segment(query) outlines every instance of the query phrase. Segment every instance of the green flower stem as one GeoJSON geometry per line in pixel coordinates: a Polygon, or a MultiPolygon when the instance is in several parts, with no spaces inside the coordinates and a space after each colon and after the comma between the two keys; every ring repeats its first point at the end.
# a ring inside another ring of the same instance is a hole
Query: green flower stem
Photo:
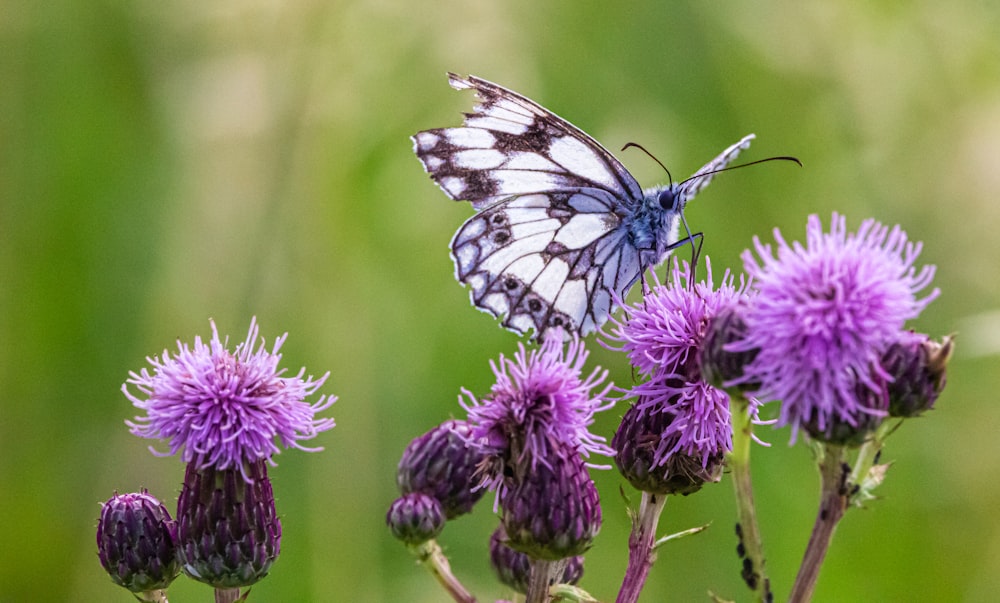
{"type": "Polygon", "coordinates": [[[457,603],[476,603],[476,600],[451,572],[450,565],[440,546],[436,540],[432,539],[419,545],[412,546],[411,550],[418,559],[431,573],[438,582],[457,603]]]}
{"type": "Polygon", "coordinates": [[[727,464],[730,469],[735,491],[737,512],[737,533],[740,540],[739,550],[743,559],[742,576],[747,585],[755,594],[755,601],[766,601],[771,599],[770,583],[766,573],[762,541],[755,510],[750,469],[750,454],[752,438],[752,426],[748,400],[738,394],[731,394],[730,406],[733,429],[733,449],[727,456],[727,464]]]}
{"type": "Polygon", "coordinates": [[[633,516],[633,525],[629,540],[629,557],[626,572],[616,603],[636,603],[656,557],[655,549],[659,544],[656,540],[656,532],[659,519],[667,499],[667,495],[643,492],[638,513],[633,516]]]}
{"type": "Polygon", "coordinates": [[[847,472],[849,468],[845,463],[846,454],[844,446],[829,444],[824,444],[821,448],[821,456],[819,463],[821,482],[820,504],[813,530],[789,598],[790,603],[799,603],[811,601],[818,575],[836,527],[846,510],[850,488],[847,472]]]}
{"type": "Polygon", "coordinates": [[[850,485],[864,485],[886,439],[899,426],[900,422],[886,420],[879,426],[872,437],[867,439],[858,451],[858,455],[849,479],[850,485]]]}

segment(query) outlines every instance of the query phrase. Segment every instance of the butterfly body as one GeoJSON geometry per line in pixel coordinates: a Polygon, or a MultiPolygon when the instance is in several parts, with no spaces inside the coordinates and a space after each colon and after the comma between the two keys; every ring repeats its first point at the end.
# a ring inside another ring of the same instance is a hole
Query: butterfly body
{"type": "Polygon", "coordinates": [[[413,136],[414,150],[430,176],[451,199],[469,201],[478,212],[462,225],[451,242],[456,278],[470,287],[471,302],[480,309],[500,318],[502,325],[521,334],[533,331],[537,337],[550,328],[560,328],[567,334],[587,335],[605,323],[616,299],[622,299],[644,271],[662,263],[678,240],[681,211],[694,195],[706,185],[715,173],[749,146],[752,134],[731,146],[687,180],[643,191],[626,168],[596,141],[570,123],[515,92],[479,78],[450,75],[450,84],[457,89],[474,88],[481,103],[466,117],[463,127],[426,130],[413,136]]]}

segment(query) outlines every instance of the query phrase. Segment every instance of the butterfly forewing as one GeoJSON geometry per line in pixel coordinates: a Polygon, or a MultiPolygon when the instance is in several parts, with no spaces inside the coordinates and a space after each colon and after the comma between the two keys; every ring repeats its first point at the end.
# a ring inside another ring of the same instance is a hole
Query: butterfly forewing
{"type": "Polygon", "coordinates": [[[515,92],[476,77],[463,78],[450,73],[450,84],[457,89],[473,88],[479,100],[473,113],[466,114],[463,127],[428,130],[414,136],[414,150],[431,176],[451,198],[458,200],[469,200],[477,210],[511,195],[593,188],[603,189],[625,203],[634,205],[642,199],[641,188],[624,166],[596,141],[570,123],[515,92]]]}
{"type": "MultiPolygon", "coordinates": [[[[431,177],[451,199],[470,201],[478,212],[458,230],[451,244],[457,280],[469,286],[472,304],[500,318],[503,326],[522,334],[534,331],[535,337],[557,326],[567,335],[585,335],[599,328],[607,319],[615,298],[623,296],[644,270],[661,262],[674,237],[665,225],[676,224],[676,210],[661,207],[654,192],[645,196],[634,178],[604,147],[573,125],[521,95],[480,78],[449,75],[449,81],[455,89],[474,89],[479,102],[460,127],[426,130],[413,136],[414,150],[431,177]]],[[[752,134],[731,147],[680,186],[685,201],[708,183],[714,170],[722,168],[749,144],[752,134]]]]}

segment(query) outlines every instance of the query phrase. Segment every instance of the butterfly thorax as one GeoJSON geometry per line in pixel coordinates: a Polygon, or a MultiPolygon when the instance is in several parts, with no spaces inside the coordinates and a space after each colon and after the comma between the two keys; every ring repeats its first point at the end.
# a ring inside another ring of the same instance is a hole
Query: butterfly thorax
{"type": "Polygon", "coordinates": [[[658,265],[666,256],[671,245],[677,241],[679,225],[679,214],[686,200],[681,193],[677,184],[672,184],[644,190],[642,203],[624,222],[627,229],[630,243],[639,251],[643,267],[658,265]],[[664,207],[664,201],[668,202],[668,206],[664,207]]]}

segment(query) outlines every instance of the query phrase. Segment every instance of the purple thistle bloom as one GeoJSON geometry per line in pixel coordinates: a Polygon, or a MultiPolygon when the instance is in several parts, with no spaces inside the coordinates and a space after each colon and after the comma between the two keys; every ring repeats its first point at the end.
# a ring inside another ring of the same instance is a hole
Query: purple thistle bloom
{"type": "MultiPolygon", "coordinates": [[[[581,370],[588,354],[580,340],[570,341],[564,350],[559,334],[545,339],[540,347],[529,352],[522,343],[512,360],[500,355],[499,363],[490,361],[497,380],[489,395],[479,401],[466,389],[460,402],[467,412],[472,429],[469,440],[513,467],[518,475],[535,470],[539,464],[548,465],[551,458],[567,449],[584,456],[594,453],[609,456],[613,453],[603,438],[589,432],[595,413],[612,407],[613,403],[605,400],[611,384],[594,393],[608,374],[597,367],[586,379],[582,377],[581,370]]],[[[495,474],[486,477],[491,489],[500,487],[504,471],[498,469],[495,474]]]]}
{"type": "Polygon", "coordinates": [[[691,283],[692,275],[688,263],[673,262],[669,274],[669,284],[660,284],[654,272],[654,287],[642,300],[627,308],[624,319],[612,318],[609,339],[621,343],[620,348],[605,344],[610,349],[626,352],[633,366],[646,376],[657,374],[670,374],[694,380],[700,377],[700,370],[697,365],[697,354],[705,337],[708,323],[720,310],[736,303],[744,294],[745,283],[735,286],[733,274],[726,270],[719,288],[713,290],[711,264],[706,257],[707,276],[705,281],[691,283]]]}
{"type": "Polygon", "coordinates": [[[226,348],[229,339],[221,342],[215,324],[211,322],[213,337],[207,344],[196,336],[193,348],[178,341],[178,351],[171,357],[165,349],[162,358],[147,358],[154,371],[131,372],[122,390],[132,403],[148,414],[126,422],[133,434],[142,437],[169,440],[169,453],[155,453],[164,456],[181,452],[181,459],[201,469],[212,467],[218,470],[236,468],[245,474],[245,465],[280,453],[275,438],[284,446],[315,452],[321,448],[306,448],[297,443],[335,426],[332,418],[315,419],[314,415],[336,402],[336,396],[322,396],[312,405],[303,401],[322,386],[330,373],[315,380],[311,377],[303,379],[304,367],[295,377],[283,377],[285,370],[277,367],[282,356],[278,353],[288,333],[278,338],[270,352],[265,349],[263,339],[257,349],[258,326],[253,318],[246,340],[231,353],[226,348]],[[139,390],[138,396],[128,390],[129,383],[139,390]]]}
{"type": "MultiPolygon", "coordinates": [[[[637,398],[640,413],[633,413],[634,419],[655,423],[663,428],[656,443],[644,442],[643,446],[652,452],[652,468],[665,467],[672,455],[680,453],[698,460],[704,468],[732,447],[732,435],[727,393],[703,381],[699,358],[711,320],[721,311],[745,298],[743,281],[737,287],[733,275],[726,271],[718,288],[713,288],[711,266],[706,257],[707,276],[705,281],[692,284],[690,266],[674,261],[669,274],[669,286],[656,282],[652,290],[640,301],[626,308],[624,319],[611,318],[611,332],[605,336],[620,347],[604,342],[608,348],[626,352],[632,364],[648,380],[625,392],[627,396],[637,398]],[[654,417],[661,413],[670,414],[670,419],[654,417]]],[[[634,427],[623,424],[622,429],[632,432],[634,427]]]]}
{"type": "Polygon", "coordinates": [[[743,253],[744,266],[758,290],[744,314],[747,331],[744,340],[726,346],[731,351],[760,350],[738,381],[761,383],[756,397],[783,401],[779,424],[791,424],[796,429],[807,424],[821,432],[839,425],[858,425],[864,415],[883,416],[885,409],[859,403],[858,387],[874,393],[884,391],[885,382],[892,379],[879,364],[883,353],[898,338],[906,320],[916,317],[940,292],[936,288],[920,300],[915,295],[931,283],[935,267],[926,265],[918,271],[913,267],[922,245],[908,241],[906,233],[896,226],[891,229],[871,219],[864,221],[856,233],[847,233],[845,218],[834,212],[830,232],[824,233],[818,216],[809,216],[806,246],[796,242],[789,246],[776,229],[777,254],[755,237],[754,244],[759,260],[749,249],[743,253]]]}

